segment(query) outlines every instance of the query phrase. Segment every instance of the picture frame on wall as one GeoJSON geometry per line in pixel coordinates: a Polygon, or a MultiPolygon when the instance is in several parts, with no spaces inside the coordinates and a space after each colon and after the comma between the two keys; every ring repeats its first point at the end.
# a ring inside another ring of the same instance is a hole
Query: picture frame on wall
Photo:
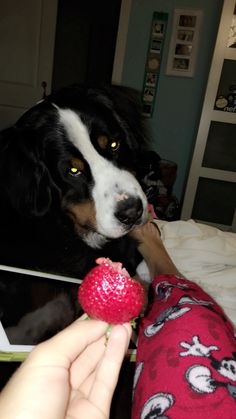
{"type": "Polygon", "coordinates": [[[197,53],[200,28],[202,20],[202,10],[191,10],[175,9],[174,13],[172,33],[167,63],[166,75],[169,75],[187,77],[193,77],[194,75],[197,53]]]}

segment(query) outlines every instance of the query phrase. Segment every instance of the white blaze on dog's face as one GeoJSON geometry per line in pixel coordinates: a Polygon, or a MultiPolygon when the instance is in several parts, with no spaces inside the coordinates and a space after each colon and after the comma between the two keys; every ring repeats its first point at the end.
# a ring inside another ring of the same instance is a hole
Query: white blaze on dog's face
{"type": "Polygon", "coordinates": [[[84,240],[93,247],[99,247],[104,244],[107,238],[118,238],[124,235],[131,230],[134,225],[143,223],[147,217],[147,203],[145,195],[135,177],[129,172],[115,166],[112,162],[100,155],[91,142],[87,128],[76,113],[69,109],[58,109],[60,117],[60,121],[63,125],[69,139],[82,155],[89,165],[93,178],[94,183],[92,188],[91,195],[95,209],[95,231],[88,232],[84,237],[84,240]],[[138,214],[135,218],[133,203],[138,207],[138,214]]]}

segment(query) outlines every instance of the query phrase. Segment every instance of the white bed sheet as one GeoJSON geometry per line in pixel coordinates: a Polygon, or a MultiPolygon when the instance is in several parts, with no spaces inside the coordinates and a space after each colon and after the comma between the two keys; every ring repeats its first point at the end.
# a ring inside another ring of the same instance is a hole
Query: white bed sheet
{"type": "MultiPolygon", "coordinates": [[[[212,226],[194,222],[194,220],[169,222],[158,220],[157,223],[161,233],[164,244],[170,256],[181,273],[189,279],[197,283],[216,300],[223,309],[232,322],[236,325],[236,233],[224,232],[212,226]]],[[[146,263],[143,261],[138,268],[138,274],[146,281],[150,281],[146,263]]]]}

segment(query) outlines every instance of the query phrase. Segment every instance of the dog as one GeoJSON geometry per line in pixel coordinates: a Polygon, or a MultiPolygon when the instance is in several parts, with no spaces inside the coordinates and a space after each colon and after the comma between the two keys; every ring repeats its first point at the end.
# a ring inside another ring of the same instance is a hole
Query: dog
{"type": "Polygon", "coordinates": [[[127,233],[136,225],[143,223],[146,217],[147,207],[146,198],[133,173],[145,141],[141,119],[129,89],[114,86],[107,88],[93,88],[74,87],[66,88],[50,96],[25,113],[14,126],[2,132],[0,140],[0,185],[1,203],[0,207],[1,263],[82,277],[94,263],[96,256],[105,255],[111,256],[127,265],[133,271],[132,260],[128,251],[131,240],[127,239],[127,233]]]}
{"type": "MultiPolygon", "coordinates": [[[[127,234],[136,226],[145,222],[147,218],[147,199],[135,175],[142,153],[147,145],[147,136],[136,94],[132,89],[119,86],[102,86],[98,87],[70,86],[52,94],[24,113],[16,123],[2,132],[0,138],[0,264],[55,273],[83,279],[85,275],[94,265],[97,257],[104,256],[123,263],[132,276],[140,260],[137,250],[137,243],[127,234]]],[[[15,281],[13,287],[15,295],[19,296],[20,282],[15,281]]],[[[43,339],[46,333],[42,334],[34,340],[43,339]]],[[[6,282],[4,286],[5,294],[9,292],[6,282]]],[[[6,295],[2,294],[3,301],[6,295]]]]}

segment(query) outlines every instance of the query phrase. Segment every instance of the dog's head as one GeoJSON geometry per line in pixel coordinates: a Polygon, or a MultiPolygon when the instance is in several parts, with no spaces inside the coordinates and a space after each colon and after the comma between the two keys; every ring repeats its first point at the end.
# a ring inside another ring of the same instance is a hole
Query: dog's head
{"type": "Polygon", "coordinates": [[[0,142],[1,163],[0,168],[0,183],[12,205],[22,215],[28,217],[43,217],[57,208],[68,214],[74,224],[77,234],[92,247],[100,247],[109,239],[122,237],[135,226],[144,222],[147,215],[147,204],[145,196],[133,173],[137,162],[136,158],[144,146],[145,140],[141,118],[133,93],[128,89],[113,86],[108,88],[71,87],[54,94],[25,113],[15,125],[3,132],[0,142]]]}

